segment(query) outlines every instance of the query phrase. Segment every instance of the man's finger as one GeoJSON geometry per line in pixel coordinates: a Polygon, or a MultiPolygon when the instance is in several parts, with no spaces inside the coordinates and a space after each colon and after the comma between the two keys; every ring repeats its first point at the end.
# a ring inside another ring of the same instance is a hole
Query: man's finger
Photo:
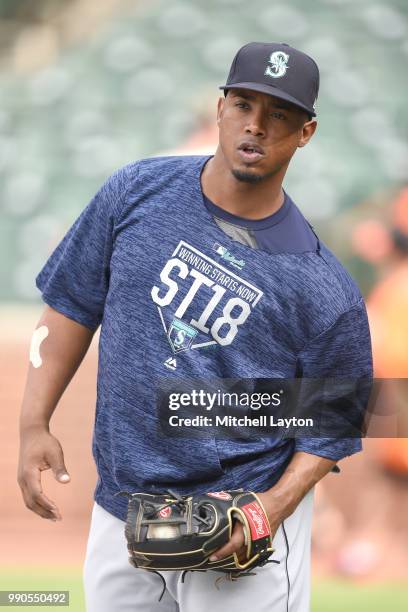
{"type": "Polygon", "coordinates": [[[240,551],[244,545],[244,534],[242,525],[240,523],[236,523],[233,530],[231,537],[228,543],[221,548],[216,551],[210,556],[209,560],[214,561],[231,555],[235,552],[240,551]]]}
{"type": "Polygon", "coordinates": [[[52,521],[55,522],[58,520],[56,516],[51,512],[46,510],[44,510],[43,506],[35,502],[33,502],[33,504],[30,509],[31,510],[41,517],[52,521]]]}
{"type": "Polygon", "coordinates": [[[44,506],[39,503],[32,497],[28,494],[26,489],[24,487],[22,490],[25,504],[28,509],[37,514],[43,518],[48,519],[55,521],[60,520],[59,514],[57,510],[51,510],[44,508],[44,506]]]}
{"type": "Polygon", "coordinates": [[[54,502],[47,497],[42,490],[41,481],[41,472],[37,469],[29,470],[25,475],[25,502],[31,506],[38,505],[45,511],[54,514],[56,518],[60,518],[59,512],[54,502]]]}
{"type": "Polygon", "coordinates": [[[247,551],[246,547],[243,547],[236,553],[240,562],[243,563],[247,560],[247,551]]]}
{"type": "Polygon", "coordinates": [[[61,447],[59,444],[48,451],[47,455],[47,459],[50,465],[56,479],[60,482],[64,483],[70,481],[70,476],[65,465],[63,452],[61,447]]]}

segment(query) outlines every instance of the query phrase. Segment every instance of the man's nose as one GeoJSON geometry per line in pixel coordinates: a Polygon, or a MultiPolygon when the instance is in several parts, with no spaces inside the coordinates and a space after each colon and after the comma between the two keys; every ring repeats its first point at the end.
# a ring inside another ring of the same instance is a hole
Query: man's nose
{"type": "Polygon", "coordinates": [[[248,118],[247,125],[245,131],[248,133],[258,136],[264,136],[266,132],[266,127],[265,125],[266,119],[262,111],[257,111],[259,112],[254,111],[248,118]]]}

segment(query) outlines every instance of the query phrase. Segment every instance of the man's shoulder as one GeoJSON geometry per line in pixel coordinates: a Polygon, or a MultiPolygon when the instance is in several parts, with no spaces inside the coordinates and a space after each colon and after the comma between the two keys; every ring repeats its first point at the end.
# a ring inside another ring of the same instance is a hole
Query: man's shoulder
{"type": "Polygon", "coordinates": [[[167,156],[155,156],[143,158],[133,161],[122,167],[119,171],[125,173],[130,178],[142,178],[149,176],[153,173],[165,173],[184,172],[190,168],[194,169],[208,156],[200,155],[169,155],[167,156]]]}
{"type": "Polygon", "coordinates": [[[361,292],[357,283],[350,273],[333,252],[320,240],[320,258],[325,269],[324,275],[325,279],[323,286],[324,291],[327,291],[328,297],[335,300],[339,309],[345,311],[356,305],[362,298],[361,292]]]}
{"type": "Polygon", "coordinates": [[[144,200],[154,196],[156,203],[167,199],[170,191],[174,194],[181,193],[185,194],[187,184],[193,185],[198,175],[199,169],[208,156],[198,155],[174,156],[160,156],[138,159],[120,167],[109,176],[101,188],[101,193],[109,194],[109,200],[113,202],[116,213],[118,219],[123,217],[128,212],[132,210],[144,200]]]}
{"type": "Polygon", "coordinates": [[[304,215],[298,205],[291,199],[290,199],[294,215],[297,219],[302,221],[314,235],[317,241],[317,250],[313,257],[306,257],[301,264],[303,269],[305,282],[323,305],[324,303],[328,304],[336,302],[339,310],[346,310],[358,302],[361,298],[361,292],[356,282],[346,268],[336,256],[320,238],[316,232],[313,226],[304,215]]]}

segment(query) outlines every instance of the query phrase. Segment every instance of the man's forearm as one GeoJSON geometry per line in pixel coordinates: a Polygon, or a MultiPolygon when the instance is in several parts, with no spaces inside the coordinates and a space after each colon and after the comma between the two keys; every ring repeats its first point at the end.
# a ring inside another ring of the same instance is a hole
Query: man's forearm
{"type": "MultiPolygon", "coordinates": [[[[332,469],[336,462],[300,451],[294,453],[293,458],[278,482],[268,490],[257,494],[263,505],[268,518],[273,538],[279,526],[286,518],[292,514],[308,491],[332,469]]],[[[230,541],[211,556],[209,560],[215,560],[236,552],[240,554],[245,554],[244,545],[244,532],[241,524],[236,522],[230,541]]]]}
{"type": "Polygon", "coordinates": [[[336,461],[331,460],[300,451],[294,453],[293,457],[279,481],[271,488],[262,494],[263,501],[266,502],[270,509],[274,508],[276,512],[282,520],[291,515],[305,495],[331,470],[336,463],[336,461]]]}
{"type": "Polygon", "coordinates": [[[61,515],[55,503],[42,491],[41,472],[47,469],[52,469],[58,482],[63,483],[70,483],[70,477],[65,464],[63,450],[59,441],[49,430],[49,422],[59,400],[86,353],[93,336],[92,331],[47,306],[33,335],[30,351],[30,361],[20,416],[20,445],[17,478],[26,507],[45,519],[61,520],[61,515]]]}
{"type": "Polygon", "coordinates": [[[48,334],[42,342],[38,350],[41,356],[34,365],[30,362],[27,376],[27,380],[20,415],[20,433],[32,428],[48,428],[50,419],[60,398],[80,364],[92,340],[93,332],[49,307],[47,306],[36,328],[46,326],[48,334]]]}

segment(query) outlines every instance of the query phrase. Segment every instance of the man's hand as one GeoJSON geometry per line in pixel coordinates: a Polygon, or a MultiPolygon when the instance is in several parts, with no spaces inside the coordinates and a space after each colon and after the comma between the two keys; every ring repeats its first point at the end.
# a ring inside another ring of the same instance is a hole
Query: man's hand
{"type": "MultiPolygon", "coordinates": [[[[213,553],[210,558],[211,561],[217,560],[231,555],[235,552],[242,563],[246,558],[246,550],[244,536],[244,530],[242,524],[236,520],[230,540],[227,544],[213,553]]],[[[268,518],[271,530],[271,536],[273,538],[280,524],[285,517],[284,512],[279,510],[278,506],[274,502],[273,495],[271,494],[272,488],[267,492],[256,494],[262,503],[268,518]]]]}
{"type": "MultiPolygon", "coordinates": [[[[256,493],[263,505],[268,518],[273,538],[281,522],[292,514],[305,495],[318,482],[336,465],[336,461],[317,456],[301,451],[297,451],[279,480],[274,486],[262,493],[256,493]]],[[[240,561],[245,560],[244,531],[242,525],[237,521],[235,525],[229,542],[211,556],[210,561],[226,557],[236,552],[240,561]]]]}
{"type": "Polygon", "coordinates": [[[54,521],[63,520],[55,503],[44,494],[41,485],[41,472],[48,469],[52,469],[57,482],[66,483],[70,481],[70,477],[65,466],[62,447],[59,442],[46,428],[33,427],[22,432],[21,439],[18,472],[18,483],[21,489],[26,507],[42,517],[54,521]]]}

